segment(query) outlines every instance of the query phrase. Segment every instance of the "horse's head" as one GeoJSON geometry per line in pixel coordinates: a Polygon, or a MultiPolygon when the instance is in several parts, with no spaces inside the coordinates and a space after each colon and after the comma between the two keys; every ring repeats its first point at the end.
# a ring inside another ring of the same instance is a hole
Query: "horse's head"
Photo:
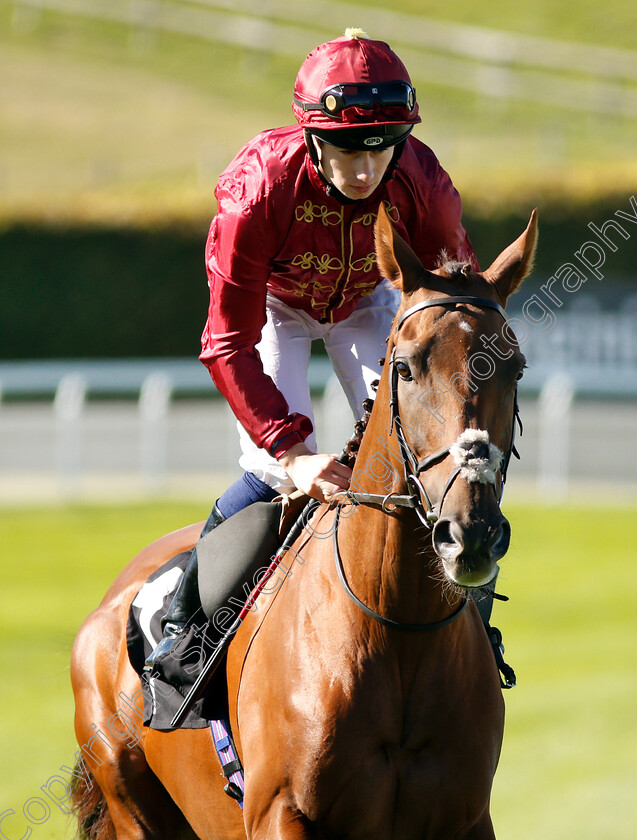
{"type": "Polygon", "coordinates": [[[392,431],[400,445],[394,456],[394,467],[402,471],[405,463],[409,487],[420,496],[426,519],[433,526],[432,543],[447,576],[454,583],[469,587],[483,586],[496,575],[497,562],[509,549],[510,527],[499,506],[503,481],[512,447],[516,408],[516,389],[525,361],[502,309],[531,269],[537,235],[535,210],[524,233],[500,255],[486,271],[478,273],[469,263],[447,262],[431,273],[424,269],[414,252],[394,231],[382,206],[376,223],[376,244],[379,269],[402,293],[402,301],[390,335],[386,367],[377,402],[388,400],[392,406],[392,431]]]}

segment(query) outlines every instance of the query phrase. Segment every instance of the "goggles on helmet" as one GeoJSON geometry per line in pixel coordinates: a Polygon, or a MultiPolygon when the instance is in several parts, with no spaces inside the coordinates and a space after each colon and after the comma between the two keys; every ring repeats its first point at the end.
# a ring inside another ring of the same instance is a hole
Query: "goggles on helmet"
{"type": "Polygon", "coordinates": [[[321,95],[319,103],[306,103],[294,98],[295,104],[304,111],[320,111],[328,116],[336,116],[346,109],[353,107],[362,110],[370,111],[376,108],[395,107],[406,108],[409,114],[413,111],[416,103],[416,91],[412,85],[404,81],[394,81],[378,83],[346,83],[333,85],[325,89],[321,95]]]}

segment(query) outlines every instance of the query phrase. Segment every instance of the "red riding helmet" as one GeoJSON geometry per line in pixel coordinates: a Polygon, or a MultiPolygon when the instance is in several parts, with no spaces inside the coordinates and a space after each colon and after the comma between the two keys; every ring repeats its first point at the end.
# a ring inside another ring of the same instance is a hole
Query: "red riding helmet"
{"type": "Polygon", "coordinates": [[[388,148],[406,140],[415,124],[420,122],[415,90],[404,64],[385,42],[368,39],[360,30],[347,30],[345,36],[320,45],[309,54],[299,70],[294,89],[293,111],[300,125],[323,141],[340,148],[361,149],[388,148]]]}

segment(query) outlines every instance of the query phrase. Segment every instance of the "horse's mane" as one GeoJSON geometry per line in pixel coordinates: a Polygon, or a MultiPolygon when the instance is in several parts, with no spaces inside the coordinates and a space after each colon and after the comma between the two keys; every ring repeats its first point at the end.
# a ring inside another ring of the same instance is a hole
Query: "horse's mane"
{"type": "Polygon", "coordinates": [[[353,470],[365,430],[369,421],[374,400],[368,398],[363,401],[363,416],[355,423],[354,432],[345,445],[340,460],[353,470]]]}

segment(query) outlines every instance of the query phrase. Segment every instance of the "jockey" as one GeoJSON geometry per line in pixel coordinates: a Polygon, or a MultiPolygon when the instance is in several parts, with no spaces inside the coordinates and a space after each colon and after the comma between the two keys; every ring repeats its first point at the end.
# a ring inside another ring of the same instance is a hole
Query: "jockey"
{"type": "MultiPolygon", "coordinates": [[[[221,176],[216,191],[218,208],[206,243],[206,263],[211,300],[200,357],[237,417],[244,474],[217,500],[203,533],[250,504],[298,489],[322,501],[348,486],[352,471],[331,454],[317,453],[307,373],[312,340],[322,339],[355,417],[361,417],[363,401],[371,395],[400,296],[379,274],[374,255],[374,221],[382,201],[397,231],[412,247],[427,269],[434,268],[443,250],[450,258],[478,263],[461,221],[461,199],[431,149],[410,135],[420,120],[415,90],[404,64],[385,42],[370,39],[362,30],[347,30],[344,36],[318,46],[306,57],[296,79],[292,109],[299,125],[264,131],[246,145],[221,176]]],[[[195,550],[164,621],[164,637],[147,662],[148,669],[166,654],[198,606],[197,555],[195,550]]]]}

